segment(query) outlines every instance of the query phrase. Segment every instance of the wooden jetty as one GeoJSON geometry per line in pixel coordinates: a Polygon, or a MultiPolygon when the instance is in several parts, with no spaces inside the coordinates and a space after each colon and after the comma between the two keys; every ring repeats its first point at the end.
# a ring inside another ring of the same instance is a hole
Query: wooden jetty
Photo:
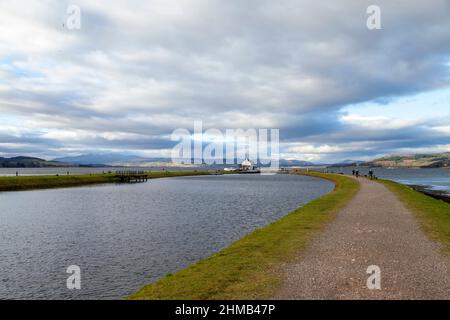
{"type": "Polygon", "coordinates": [[[146,172],[144,171],[116,171],[116,175],[115,176],[123,183],[132,183],[145,182],[148,180],[148,176],[146,172]]]}

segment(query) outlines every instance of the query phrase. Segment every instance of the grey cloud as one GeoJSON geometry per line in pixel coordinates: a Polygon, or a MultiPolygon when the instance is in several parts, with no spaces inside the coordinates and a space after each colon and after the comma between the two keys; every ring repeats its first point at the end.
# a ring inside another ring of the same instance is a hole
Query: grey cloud
{"type": "MultiPolygon", "coordinates": [[[[342,106],[371,100],[388,101],[393,97],[430,90],[449,85],[449,68],[444,65],[450,61],[450,3],[444,0],[418,1],[377,1],[382,9],[383,30],[367,31],[365,10],[372,1],[237,1],[136,1],[80,2],[82,13],[82,30],[69,32],[62,27],[67,2],[49,1],[45,4],[35,1],[27,2],[36,14],[27,17],[47,31],[49,44],[43,43],[32,50],[18,45],[20,40],[0,39],[9,46],[9,57],[44,76],[27,80],[9,73],[0,92],[0,111],[26,120],[35,131],[62,129],[95,132],[121,132],[145,135],[145,139],[114,141],[98,138],[61,142],[43,138],[41,146],[72,146],[80,149],[93,147],[133,149],[163,149],[171,146],[166,136],[175,128],[184,127],[195,120],[203,120],[205,127],[227,128],[235,124],[252,127],[264,120],[280,128],[282,139],[288,143],[298,141],[314,144],[344,144],[352,141],[372,143],[375,153],[386,152],[402,147],[448,144],[447,136],[434,133],[427,127],[407,127],[396,130],[367,130],[352,127],[339,121],[342,106]],[[243,114],[248,120],[233,121],[232,114],[243,114]]],[[[17,15],[21,15],[20,5],[2,5],[17,15]]]]}

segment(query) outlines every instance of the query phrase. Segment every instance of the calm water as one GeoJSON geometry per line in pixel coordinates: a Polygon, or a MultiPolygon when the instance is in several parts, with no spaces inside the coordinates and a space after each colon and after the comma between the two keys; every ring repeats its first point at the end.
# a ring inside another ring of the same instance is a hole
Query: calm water
{"type": "MultiPolygon", "coordinates": [[[[375,175],[381,178],[393,180],[403,184],[412,185],[418,185],[430,187],[430,189],[439,190],[446,192],[450,195],[450,169],[441,168],[419,169],[406,169],[398,168],[394,169],[378,168],[373,168],[375,175]]],[[[353,167],[338,169],[334,168],[329,170],[337,172],[342,171],[350,175],[353,169],[359,170],[362,175],[368,174],[369,168],[353,167]]]]}
{"type": "Polygon", "coordinates": [[[297,207],[332,190],[334,186],[328,182],[308,177],[289,175],[264,176],[258,175],[228,175],[218,176],[188,177],[152,180],[145,184],[105,185],[92,187],[0,193],[0,298],[26,299],[112,299],[121,298],[168,273],[173,273],[221,249],[255,229],[276,220],[297,207]],[[79,265],[82,273],[82,290],[72,292],[66,288],[66,268],[71,265],[79,265]]]}
{"type": "MultiPolygon", "coordinates": [[[[408,185],[418,185],[431,187],[431,189],[444,191],[450,194],[450,169],[439,168],[429,169],[415,169],[401,168],[397,169],[375,168],[375,174],[381,178],[393,180],[408,185]]],[[[109,170],[113,171],[120,170],[136,170],[159,171],[163,170],[163,167],[152,167],[144,168],[140,167],[134,168],[127,167],[99,168],[78,168],[23,168],[19,169],[11,168],[0,168],[0,176],[14,176],[18,170],[20,175],[51,175],[56,174],[65,175],[69,171],[70,174],[83,174],[107,172],[109,170]]],[[[348,167],[344,168],[330,168],[329,170],[337,172],[340,171],[350,174],[352,169],[358,169],[363,175],[368,173],[369,168],[355,167],[348,167]]],[[[183,168],[169,167],[164,169],[170,171],[193,170],[203,170],[200,168],[183,168]]]]}

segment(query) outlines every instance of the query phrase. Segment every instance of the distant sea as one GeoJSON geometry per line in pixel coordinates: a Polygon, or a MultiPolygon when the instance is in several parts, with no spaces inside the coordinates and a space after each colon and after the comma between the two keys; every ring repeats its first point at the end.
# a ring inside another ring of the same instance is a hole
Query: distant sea
{"type": "MultiPolygon", "coordinates": [[[[395,168],[391,169],[385,168],[372,168],[372,169],[377,177],[391,180],[407,185],[421,186],[433,191],[439,191],[444,192],[450,195],[450,168],[430,168],[424,169],[402,168],[395,168]]],[[[352,170],[359,170],[361,175],[367,175],[370,168],[366,167],[345,167],[343,168],[330,168],[329,171],[338,172],[343,172],[347,174],[351,174],[352,170]]]]}
{"type": "MultiPolygon", "coordinates": [[[[421,169],[396,168],[392,169],[382,168],[373,168],[375,175],[381,178],[395,181],[407,185],[413,185],[422,186],[435,191],[441,191],[450,194],[450,169],[441,168],[421,169]]],[[[205,168],[169,167],[111,167],[89,168],[72,167],[68,168],[0,168],[0,176],[14,176],[17,172],[21,175],[50,175],[83,174],[107,173],[109,171],[114,172],[124,170],[141,170],[158,172],[165,170],[169,171],[196,170],[201,170],[205,168]]],[[[361,175],[366,175],[370,169],[366,167],[345,167],[341,168],[330,168],[329,171],[336,172],[343,172],[351,175],[352,169],[359,170],[361,175]]]]}

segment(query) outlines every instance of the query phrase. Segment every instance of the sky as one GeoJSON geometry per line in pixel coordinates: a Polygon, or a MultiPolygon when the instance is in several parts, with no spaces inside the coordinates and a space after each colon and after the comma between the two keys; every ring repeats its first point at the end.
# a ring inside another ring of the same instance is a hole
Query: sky
{"type": "Polygon", "coordinates": [[[324,162],[334,162],[348,159],[365,160],[391,154],[441,152],[450,151],[450,0],[344,0],[334,1],[276,0],[210,0],[106,1],[16,0],[0,2],[0,156],[28,155],[50,159],[55,157],[94,153],[118,152],[150,157],[169,156],[175,142],[170,139],[171,133],[178,128],[193,130],[194,121],[202,121],[204,129],[275,128],[280,130],[280,152],[282,158],[324,162]],[[381,8],[381,30],[367,29],[367,7],[375,3],[381,8]],[[71,29],[69,19],[74,15],[66,10],[72,3],[81,9],[81,29],[71,29]]]}

